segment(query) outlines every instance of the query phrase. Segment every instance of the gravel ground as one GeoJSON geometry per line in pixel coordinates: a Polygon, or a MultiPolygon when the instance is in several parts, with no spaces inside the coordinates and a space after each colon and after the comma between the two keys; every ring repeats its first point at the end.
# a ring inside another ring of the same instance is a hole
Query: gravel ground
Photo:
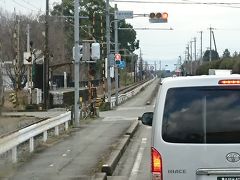
{"type": "Polygon", "coordinates": [[[4,135],[8,134],[17,130],[25,127],[36,122],[40,121],[41,119],[42,118],[27,116],[0,116],[0,137],[4,135]]]}

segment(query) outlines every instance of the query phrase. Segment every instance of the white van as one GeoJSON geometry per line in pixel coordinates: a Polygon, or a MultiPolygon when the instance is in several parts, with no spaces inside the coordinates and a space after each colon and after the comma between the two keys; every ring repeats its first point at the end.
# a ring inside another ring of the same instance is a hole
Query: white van
{"type": "Polygon", "coordinates": [[[143,114],[142,119],[143,124],[152,126],[152,147],[151,151],[152,163],[152,179],[157,180],[240,180],[240,75],[233,75],[223,76],[209,75],[207,76],[197,76],[187,77],[167,78],[163,81],[159,91],[154,112],[148,112],[143,114]]]}

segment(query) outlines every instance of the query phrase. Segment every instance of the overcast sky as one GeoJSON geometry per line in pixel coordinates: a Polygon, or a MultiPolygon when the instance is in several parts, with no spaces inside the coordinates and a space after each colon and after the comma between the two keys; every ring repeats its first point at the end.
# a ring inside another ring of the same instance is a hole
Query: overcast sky
{"type": "MultiPolygon", "coordinates": [[[[134,19],[126,20],[136,28],[171,28],[175,29],[171,31],[155,30],[137,30],[137,37],[140,41],[140,45],[144,59],[152,63],[156,60],[157,62],[162,61],[162,67],[168,66],[172,70],[180,55],[184,61],[186,47],[195,36],[197,39],[197,54],[200,55],[200,35],[199,31],[203,31],[203,52],[209,47],[209,32],[208,28],[211,26],[215,28],[214,32],[216,40],[217,49],[220,56],[222,56],[224,49],[228,48],[232,55],[234,51],[240,52],[240,23],[239,19],[240,15],[240,5],[222,6],[224,5],[182,5],[178,4],[134,3],[111,2],[112,7],[116,3],[118,6],[119,10],[130,10],[134,12],[134,14],[148,14],[151,12],[167,12],[169,16],[167,24],[159,23],[157,24],[149,23],[148,17],[135,17],[134,19]]],[[[0,5],[3,9],[7,9],[9,11],[13,11],[14,7],[16,8],[17,12],[37,12],[40,8],[43,12],[45,9],[45,0],[0,0],[0,5]]],[[[240,3],[240,0],[175,0],[171,0],[175,2],[213,2],[240,3]]],[[[140,0],[141,1],[170,2],[170,0],[140,0]]],[[[54,2],[60,2],[60,0],[50,0],[51,7],[54,2]]]]}

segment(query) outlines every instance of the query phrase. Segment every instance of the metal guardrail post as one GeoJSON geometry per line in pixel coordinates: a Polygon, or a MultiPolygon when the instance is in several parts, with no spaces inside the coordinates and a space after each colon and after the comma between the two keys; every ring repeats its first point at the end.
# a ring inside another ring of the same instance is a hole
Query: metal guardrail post
{"type": "Polygon", "coordinates": [[[30,148],[29,146],[30,150],[30,152],[31,154],[34,150],[34,137],[31,137],[29,140],[29,144],[30,148]]]}
{"type": "Polygon", "coordinates": [[[56,126],[55,129],[55,135],[58,136],[59,136],[59,126],[56,126]]]}
{"type": "Polygon", "coordinates": [[[43,142],[45,143],[47,141],[48,133],[49,132],[45,131],[43,133],[43,142]]]}
{"type": "Polygon", "coordinates": [[[12,151],[12,161],[13,163],[17,163],[17,146],[13,147],[11,151],[12,151]]]}
{"type": "Polygon", "coordinates": [[[69,127],[69,126],[68,122],[65,122],[65,130],[67,131],[69,127]]]}

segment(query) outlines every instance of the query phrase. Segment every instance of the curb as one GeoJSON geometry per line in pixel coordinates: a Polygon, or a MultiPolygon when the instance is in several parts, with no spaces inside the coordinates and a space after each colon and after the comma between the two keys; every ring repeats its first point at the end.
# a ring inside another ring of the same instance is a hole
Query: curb
{"type": "Polygon", "coordinates": [[[124,136],[120,141],[119,145],[116,148],[111,154],[109,158],[106,163],[102,165],[102,172],[104,172],[108,175],[106,176],[111,176],[113,174],[114,170],[116,167],[119,161],[127,146],[129,142],[130,138],[130,136],[128,135],[124,135],[124,136]]]}
{"type": "Polygon", "coordinates": [[[107,180],[107,176],[106,173],[99,173],[95,174],[95,176],[90,180],[107,180]]]}
{"type": "Polygon", "coordinates": [[[130,141],[130,139],[136,131],[139,124],[138,120],[134,121],[128,129],[123,137],[120,141],[120,142],[116,148],[111,154],[109,158],[106,162],[106,163],[102,165],[102,169],[101,171],[106,173],[108,177],[109,176],[113,176],[112,175],[121,157],[125,151],[130,141]]]}
{"type": "Polygon", "coordinates": [[[126,132],[126,135],[130,135],[130,137],[132,137],[136,131],[138,127],[139,123],[139,120],[135,120],[131,125],[126,132]]]}

